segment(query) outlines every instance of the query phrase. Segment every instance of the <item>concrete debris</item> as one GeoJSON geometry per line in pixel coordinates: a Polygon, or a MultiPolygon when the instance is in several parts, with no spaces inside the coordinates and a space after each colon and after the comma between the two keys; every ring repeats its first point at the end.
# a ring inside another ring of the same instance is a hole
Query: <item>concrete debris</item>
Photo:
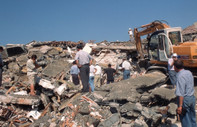
{"type": "Polygon", "coordinates": [[[81,84],[75,86],[72,82],[69,71],[76,53],[76,45],[80,43],[85,44],[82,42],[75,43],[70,41],[61,41],[39,42],[33,41],[26,45],[8,45],[4,53],[3,82],[2,86],[0,88],[0,126],[5,127],[10,126],[18,126],[23,127],[28,126],[32,127],[39,126],[55,127],[53,126],[84,127],[134,127],[159,126],[167,123],[169,117],[171,118],[176,117],[176,108],[174,90],[162,87],[166,80],[166,75],[159,72],[145,73],[144,69],[139,67],[138,62],[134,57],[136,57],[136,53],[135,44],[130,42],[112,42],[110,43],[105,41],[96,44],[92,43],[87,44],[84,50],[91,54],[94,59],[102,68],[103,71],[110,62],[117,71],[114,83],[106,84],[106,76],[102,74],[101,87],[95,87],[95,91],[91,93],[81,93],[81,84]],[[37,61],[41,66],[38,70],[38,78],[36,86],[35,84],[36,94],[35,96],[29,95],[30,89],[27,73],[26,63],[28,59],[33,54],[37,54],[37,61]],[[123,74],[121,70],[121,65],[123,56],[128,58],[131,63],[133,69],[130,74],[130,79],[126,80],[122,80],[123,74]]]}
{"type": "Polygon", "coordinates": [[[38,83],[38,84],[47,89],[52,89],[52,91],[55,87],[56,86],[52,85],[50,81],[44,79],[40,79],[38,83]]]}
{"type": "Polygon", "coordinates": [[[184,41],[192,41],[197,40],[197,27],[196,23],[197,25],[196,21],[194,24],[184,29],[183,30],[182,32],[184,41]]]}
{"type": "Polygon", "coordinates": [[[41,115],[37,110],[33,110],[31,111],[27,114],[27,117],[33,117],[36,121],[41,115]]]}
{"type": "Polygon", "coordinates": [[[27,105],[35,105],[35,106],[40,104],[40,98],[37,96],[23,95],[9,94],[7,95],[0,95],[0,98],[1,102],[6,103],[16,104],[27,105]]]}
{"type": "MultiPolygon", "coordinates": [[[[157,88],[153,90],[151,94],[152,98],[158,99],[159,98],[161,98],[163,100],[171,101],[171,100],[176,98],[175,93],[174,95],[175,91],[174,89],[161,88],[157,88]]],[[[157,100],[159,101],[161,100],[157,100]]]]}

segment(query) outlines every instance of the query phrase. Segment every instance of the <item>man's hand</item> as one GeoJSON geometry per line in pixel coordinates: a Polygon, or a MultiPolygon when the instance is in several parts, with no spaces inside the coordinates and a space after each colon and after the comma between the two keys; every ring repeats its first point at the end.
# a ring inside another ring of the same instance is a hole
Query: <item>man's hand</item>
{"type": "Polygon", "coordinates": [[[78,63],[78,68],[81,68],[83,66],[79,64],[78,63]]]}
{"type": "Polygon", "coordinates": [[[182,107],[178,107],[177,109],[177,113],[180,115],[182,112],[182,107]]]}

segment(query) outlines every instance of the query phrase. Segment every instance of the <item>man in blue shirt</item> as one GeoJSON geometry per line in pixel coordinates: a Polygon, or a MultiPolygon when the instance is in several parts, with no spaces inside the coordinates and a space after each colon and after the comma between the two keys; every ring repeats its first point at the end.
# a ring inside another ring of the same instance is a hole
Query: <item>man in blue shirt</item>
{"type": "Polygon", "coordinates": [[[195,106],[195,102],[196,100],[194,94],[194,79],[192,73],[188,70],[184,70],[183,67],[183,62],[180,60],[178,60],[174,62],[174,68],[177,73],[177,76],[176,89],[175,93],[178,99],[178,104],[177,113],[179,114],[182,126],[183,127],[196,127],[196,121],[195,106]]]}
{"type": "Polygon", "coordinates": [[[78,67],[75,60],[74,62],[73,60],[73,64],[71,68],[70,73],[72,76],[72,80],[75,85],[78,85],[79,83],[79,72],[80,72],[78,67]]]}

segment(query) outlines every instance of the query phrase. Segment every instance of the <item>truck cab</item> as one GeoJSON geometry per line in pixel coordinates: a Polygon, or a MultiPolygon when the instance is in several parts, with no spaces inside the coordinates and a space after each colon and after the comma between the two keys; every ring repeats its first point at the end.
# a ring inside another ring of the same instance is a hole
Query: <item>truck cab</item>
{"type": "MultiPolygon", "coordinates": [[[[181,59],[183,61],[184,65],[185,68],[188,69],[193,72],[194,75],[197,75],[197,42],[184,42],[183,44],[183,40],[181,32],[183,30],[179,27],[176,27],[172,28],[168,28],[156,31],[150,37],[148,43],[148,49],[147,47],[148,53],[148,57],[150,65],[167,67],[168,60],[171,56],[172,53],[177,53],[180,60],[181,59]]],[[[155,68],[153,67],[152,67],[148,69],[155,68]]]]}
{"type": "Polygon", "coordinates": [[[151,63],[163,64],[166,63],[171,56],[171,55],[174,51],[173,52],[173,47],[174,45],[178,45],[183,42],[182,41],[181,30],[183,30],[179,27],[174,27],[176,28],[168,28],[160,30],[157,31],[152,34],[148,40],[148,58],[149,58],[151,63]]]}

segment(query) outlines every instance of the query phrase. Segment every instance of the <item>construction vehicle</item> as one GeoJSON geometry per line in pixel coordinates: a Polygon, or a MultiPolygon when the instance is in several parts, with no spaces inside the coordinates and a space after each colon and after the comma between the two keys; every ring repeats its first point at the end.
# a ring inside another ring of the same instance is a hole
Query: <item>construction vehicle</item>
{"type": "Polygon", "coordinates": [[[168,59],[171,57],[172,53],[177,53],[179,57],[179,58],[183,60],[184,66],[185,68],[191,70],[196,76],[197,69],[196,71],[197,65],[197,42],[183,42],[183,38],[181,32],[182,31],[181,27],[171,27],[167,24],[163,22],[159,21],[155,21],[153,22],[134,29],[134,36],[136,44],[136,48],[141,60],[145,60],[145,55],[144,51],[142,47],[141,36],[146,35],[148,35],[147,53],[148,57],[146,59],[151,66],[147,69],[147,71],[154,70],[159,70],[163,72],[163,73],[167,73],[167,69],[168,59]]]}

